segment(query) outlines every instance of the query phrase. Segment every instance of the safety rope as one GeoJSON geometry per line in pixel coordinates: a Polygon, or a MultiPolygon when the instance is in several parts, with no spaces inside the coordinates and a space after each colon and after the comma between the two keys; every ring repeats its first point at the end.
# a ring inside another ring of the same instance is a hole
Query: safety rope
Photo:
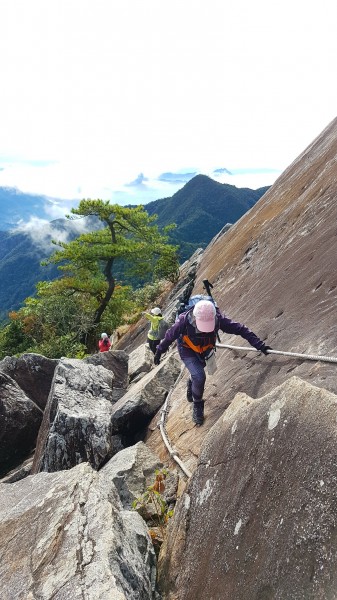
{"type": "MultiPolygon", "coordinates": [[[[180,459],[177,452],[172,448],[166,430],[165,422],[170,409],[169,403],[172,394],[175,388],[183,376],[186,366],[183,364],[179,375],[175,383],[170,389],[163,406],[160,412],[161,416],[158,426],[161,432],[162,438],[171,458],[175,461],[187,477],[190,478],[192,474],[180,459]]],[[[274,350],[268,350],[268,354],[287,356],[294,358],[298,358],[306,360],[321,361],[326,362],[337,363],[337,357],[333,357],[317,355],[307,354],[274,350]]],[[[226,349],[237,351],[245,351],[260,352],[260,351],[251,346],[247,347],[237,346],[219,343],[216,343],[216,347],[226,349]]]]}
{"type": "MultiPolygon", "coordinates": [[[[299,358],[308,360],[328,362],[337,363],[337,357],[322,356],[318,355],[304,354],[291,352],[287,352],[275,350],[268,350],[268,355],[270,354],[287,356],[295,358],[299,358]]],[[[260,351],[252,347],[244,347],[228,345],[226,344],[216,343],[216,348],[222,348],[241,351],[249,351],[258,352],[260,351]]]]}
{"type": "Polygon", "coordinates": [[[178,465],[187,477],[190,478],[192,474],[191,473],[180,459],[177,452],[173,449],[168,438],[167,433],[165,427],[165,420],[170,408],[169,403],[172,393],[175,388],[181,379],[184,373],[185,369],[185,365],[183,364],[179,375],[173,386],[171,387],[164,404],[161,410],[161,417],[158,426],[160,430],[164,443],[171,457],[178,465]]]}

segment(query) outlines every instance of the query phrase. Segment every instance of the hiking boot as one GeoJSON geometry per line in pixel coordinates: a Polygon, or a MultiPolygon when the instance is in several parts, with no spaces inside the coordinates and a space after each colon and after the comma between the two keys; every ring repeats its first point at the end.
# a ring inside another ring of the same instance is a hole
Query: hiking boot
{"type": "Polygon", "coordinates": [[[188,402],[193,402],[192,387],[192,380],[190,379],[188,379],[187,384],[187,390],[186,395],[188,402]]]}
{"type": "Polygon", "coordinates": [[[198,402],[194,401],[193,408],[193,412],[192,419],[195,423],[198,426],[202,425],[204,421],[204,401],[200,401],[198,402]]]}

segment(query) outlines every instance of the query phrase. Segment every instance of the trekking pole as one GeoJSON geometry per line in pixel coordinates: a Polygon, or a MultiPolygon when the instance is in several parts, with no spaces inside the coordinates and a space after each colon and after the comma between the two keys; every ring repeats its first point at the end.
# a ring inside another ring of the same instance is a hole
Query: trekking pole
{"type": "MultiPolygon", "coordinates": [[[[213,296],[212,295],[211,288],[213,288],[213,285],[208,281],[210,280],[206,279],[204,281],[203,279],[203,284],[204,288],[209,296],[214,300],[213,296]]],[[[221,341],[220,338],[219,333],[217,333],[217,338],[219,342],[221,341]]]]}
{"type": "Polygon", "coordinates": [[[212,287],[213,289],[213,285],[209,282],[210,281],[206,279],[204,280],[203,281],[203,286],[207,293],[211,298],[213,298],[211,290],[212,287]]]}
{"type": "MultiPolygon", "coordinates": [[[[267,354],[287,356],[294,358],[299,358],[307,360],[319,361],[326,362],[337,363],[337,357],[331,357],[318,355],[304,354],[291,352],[287,352],[274,350],[268,350],[267,354]]],[[[237,351],[246,351],[261,352],[253,347],[243,347],[224,344],[218,344],[217,342],[216,347],[219,348],[229,349],[237,351]]]]}

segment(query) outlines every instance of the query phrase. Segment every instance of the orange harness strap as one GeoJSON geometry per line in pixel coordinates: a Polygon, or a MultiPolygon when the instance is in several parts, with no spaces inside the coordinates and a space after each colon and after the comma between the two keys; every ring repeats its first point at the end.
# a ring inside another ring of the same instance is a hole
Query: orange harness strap
{"type": "Polygon", "coordinates": [[[211,344],[211,343],[204,346],[198,345],[198,346],[193,344],[193,343],[187,335],[186,335],[182,337],[184,343],[189,347],[196,352],[201,354],[202,353],[211,348],[214,348],[214,344],[211,344]]]}

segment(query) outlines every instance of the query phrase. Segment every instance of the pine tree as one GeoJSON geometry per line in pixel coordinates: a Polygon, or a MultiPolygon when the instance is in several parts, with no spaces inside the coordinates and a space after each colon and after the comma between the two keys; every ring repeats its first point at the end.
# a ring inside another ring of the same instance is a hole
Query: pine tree
{"type": "MultiPolygon", "coordinates": [[[[52,287],[55,293],[70,293],[81,292],[89,295],[95,301],[91,331],[95,331],[114,293],[116,286],[116,268],[123,264],[125,279],[135,277],[145,277],[151,274],[154,279],[163,277],[174,281],[180,271],[177,256],[177,247],[169,244],[167,232],[175,226],[167,226],[161,234],[155,222],[158,217],[148,215],[142,206],[131,208],[125,207],[105,201],[88,199],[81,201],[78,207],[71,210],[72,215],[67,216],[71,219],[89,217],[95,217],[101,223],[101,227],[81,235],[71,242],[54,242],[60,249],[55,251],[44,264],[57,264],[64,276],[54,281],[52,287]]],[[[81,341],[88,344],[87,332],[81,341]]]]}

